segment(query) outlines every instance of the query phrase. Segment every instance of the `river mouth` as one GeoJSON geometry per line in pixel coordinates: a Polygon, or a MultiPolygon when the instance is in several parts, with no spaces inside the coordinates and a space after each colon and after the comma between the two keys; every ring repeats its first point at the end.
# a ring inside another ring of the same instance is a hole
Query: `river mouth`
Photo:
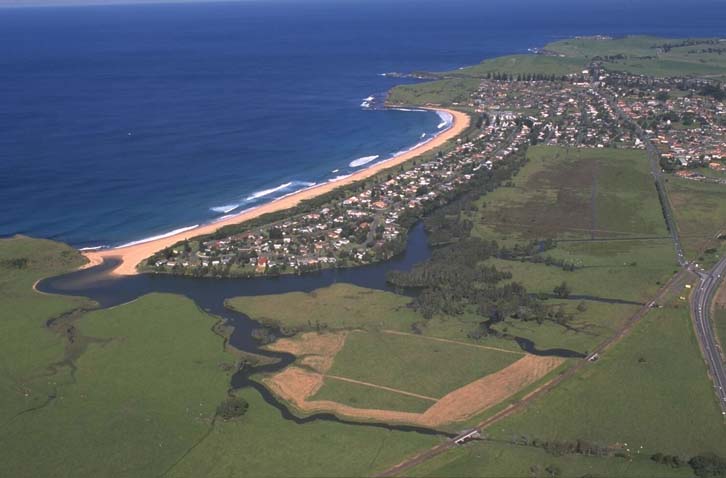
{"type": "MultiPolygon", "coordinates": [[[[100,309],[118,306],[150,293],[168,293],[182,295],[192,300],[201,310],[218,317],[233,329],[227,343],[239,350],[272,359],[274,363],[244,367],[233,374],[230,383],[232,389],[250,387],[256,389],[267,403],[278,409],[284,418],[300,424],[320,420],[436,435],[453,436],[446,432],[420,427],[370,422],[359,422],[342,419],[331,413],[318,413],[303,417],[296,416],[266,388],[251,377],[256,374],[271,373],[281,370],[295,361],[295,355],[263,349],[251,333],[263,325],[244,314],[225,307],[226,299],[241,296],[265,295],[292,292],[308,292],[337,283],[347,283],[367,288],[395,292],[386,279],[388,272],[409,270],[415,265],[428,259],[432,254],[422,222],[418,223],[409,232],[404,252],[387,261],[355,268],[326,270],[302,275],[285,275],[277,277],[242,278],[198,278],[160,274],[144,274],[121,276],[109,274],[118,263],[111,259],[97,266],[42,280],[36,284],[36,290],[45,293],[86,297],[98,303],[100,309]]],[[[581,357],[578,352],[562,349],[540,351],[529,339],[515,338],[516,343],[525,351],[537,355],[556,355],[564,357],[581,357]]]]}

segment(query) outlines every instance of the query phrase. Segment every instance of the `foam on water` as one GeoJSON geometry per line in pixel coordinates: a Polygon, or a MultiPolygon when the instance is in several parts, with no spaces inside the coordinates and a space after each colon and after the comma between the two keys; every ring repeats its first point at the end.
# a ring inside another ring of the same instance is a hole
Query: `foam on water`
{"type": "Polygon", "coordinates": [[[285,191],[292,189],[300,189],[310,187],[315,185],[316,183],[312,182],[298,181],[291,181],[282,184],[273,188],[263,190],[255,192],[246,198],[244,199],[247,201],[252,201],[272,195],[275,193],[285,191]]]}
{"type": "Polygon", "coordinates": [[[220,206],[210,208],[210,210],[215,212],[222,213],[226,214],[236,209],[241,205],[239,204],[232,204],[228,205],[220,206]]]}
{"type": "Polygon", "coordinates": [[[118,247],[126,247],[140,244],[156,240],[161,239],[181,233],[192,230],[200,226],[198,224],[196,225],[188,226],[173,230],[163,234],[153,236],[138,240],[123,244],[118,247]]]}
{"type": "Polygon", "coordinates": [[[353,174],[342,174],[344,175],[339,175],[335,177],[328,180],[328,182],[333,182],[344,179],[351,176],[353,174]]]}
{"type": "Polygon", "coordinates": [[[436,110],[436,114],[443,120],[438,124],[437,129],[440,129],[445,128],[451,126],[453,123],[453,117],[450,113],[443,111],[436,110]]]}
{"type": "Polygon", "coordinates": [[[365,156],[352,161],[349,163],[349,167],[356,168],[354,167],[359,167],[369,163],[379,158],[379,155],[372,155],[370,156],[365,156]]]}

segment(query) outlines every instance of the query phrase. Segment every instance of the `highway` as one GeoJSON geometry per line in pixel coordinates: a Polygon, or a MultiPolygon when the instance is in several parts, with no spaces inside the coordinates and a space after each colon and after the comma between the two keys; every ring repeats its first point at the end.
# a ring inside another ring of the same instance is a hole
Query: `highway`
{"type": "Polygon", "coordinates": [[[721,406],[722,414],[726,416],[726,372],[716,337],[710,320],[712,301],[726,270],[726,258],[722,258],[710,271],[692,270],[700,277],[700,282],[693,291],[691,298],[691,314],[700,346],[714,384],[715,390],[721,406]]]}

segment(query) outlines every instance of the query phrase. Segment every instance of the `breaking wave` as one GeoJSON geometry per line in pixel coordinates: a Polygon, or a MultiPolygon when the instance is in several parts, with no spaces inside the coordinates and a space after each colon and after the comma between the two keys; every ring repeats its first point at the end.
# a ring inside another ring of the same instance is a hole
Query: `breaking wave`
{"type": "Polygon", "coordinates": [[[273,188],[263,190],[255,192],[246,198],[244,199],[247,201],[252,201],[269,196],[275,193],[306,188],[313,186],[317,183],[312,182],[296,181],[290,181],[273,188]]]}
{"type": "Polygon", "coordinates": [[[358,167],[366,164],[379,158],[379,155],[370,155],[372,156],[367,156],[359,158],[350,162],[348,167],[358,167]]]}
{"type": "Polygon", "coordinates": [[[200,226],[198,224],[196,225],[188,226],[173,230],[163,234],[153,236],[123,244],[117,247],[126,247],[140,244],[168,237],[188,231],[192,230],[200,226]]]}
{"type": "Polygon", "coordinates": [[[229,204],[231,205],[227,205],[215,207],[210,208],[212,211],[226,214],[236,209],[241,205],[239,204],[229,204]]]}
{"type": "Polygon", "coordinates": [[[450,113],[443,111],[436,110],[436,114],[441,118],[442,121],[438,124],[437,129],[440,129],[451,126],[453,123],[453,117],[450,113]]]}
{"type": "Polygon", "coordinates": [[[352,175],[353,174],[342,174],[344,175],[339,175],[328,180],[328,182],[333,182],[344,179],[352,175]]]}

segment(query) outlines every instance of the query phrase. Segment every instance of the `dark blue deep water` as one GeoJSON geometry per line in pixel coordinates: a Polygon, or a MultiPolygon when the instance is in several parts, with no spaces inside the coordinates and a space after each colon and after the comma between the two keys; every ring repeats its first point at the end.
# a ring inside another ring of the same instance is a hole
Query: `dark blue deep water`
{"type": "Polygon", "coordinates": [[[379,155],[382,160],[436,132],[441,119],[433,113],[361,109],[361,101],[370,95],[381,95],[399,81],[380,76],[381,72],[452,69],[498,55],[522,52],[559,38],[576,35],[644,33],[678,37],[725,35],[726,2],[612,1],[412,1],[406,0],[288,1],[273,0],[229,3],[0,9],[0,236],[20,233],[62,240],[77,246],[117,245],[215,219],[235,207],[239,210],[355,169],[348,165],[357,158],[379,155]]]}

